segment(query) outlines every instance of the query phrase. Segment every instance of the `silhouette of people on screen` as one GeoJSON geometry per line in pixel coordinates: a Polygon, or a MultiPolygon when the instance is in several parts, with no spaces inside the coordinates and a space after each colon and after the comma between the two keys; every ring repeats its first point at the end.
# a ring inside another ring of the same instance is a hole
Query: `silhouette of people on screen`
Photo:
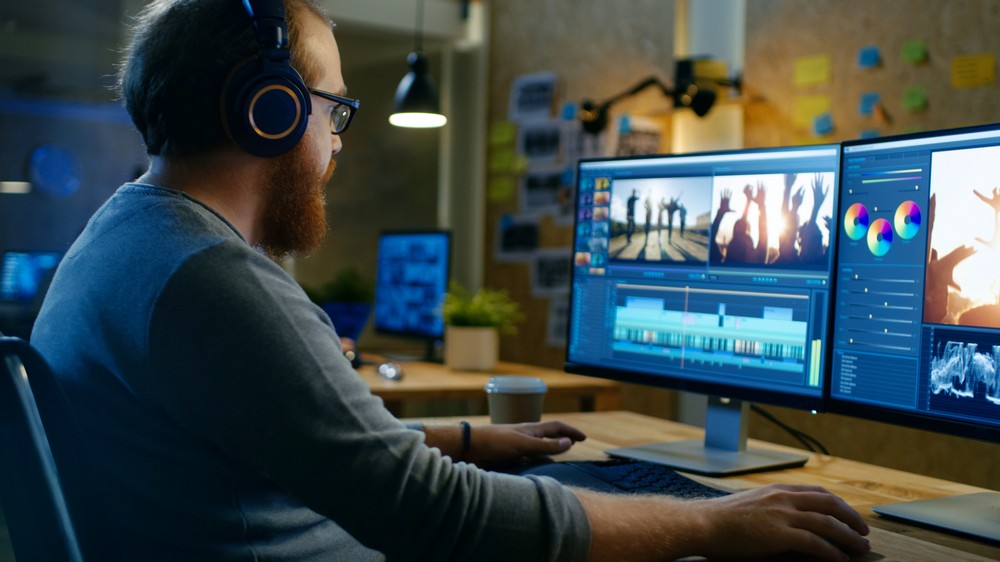
{"type": "Polygon", "coordinates": [[[988,247],[994,251],[1000,251],[1000,188],[994,187],[992,191],[992,197],[988,198],[977,191],[973,190],[974,195],[993,209],[994,213],[994,224],[993,235],[989,241],[977,237],[976,240],[988,247]]]}
{"type": "Polygon", "coordinates": [[[715,262],[723,262],[728,247],[728,243],[724,243],[720,244],[718,240],[720,226],[726,214],[733,211],[730,205],[733,192],[729,189],[723,189],[720,193],[720,202],[711,229],[712,235],[710,241],[710,261],[715,262]]]}
{"type": "Polygon", "coordinates": [[[769,257],[768,263],[787,265],[800,263],[805,264],[821,262],[827,255],[829,244],[824,244],[823,233],[819,223],[820,219],[827,232],[830,232],[832,216],[819,217],[819,212],[829,193],[829,187],[824,187],[823,174],[815,174],[812,181],[812,205],[809,218],[803,223],[799,224],[799,212],[805,197],[804,188],[801,187],[793,193],[792,189],[799,174],[784,174],[784,189],[781,206],[781,221],[782,227],[778,236],[778,247],[775,253],[769,257]]]}
{"type": "Polygon", "coordinates": [[[683,238],[685,229],[686,221],[687,211],[686,207],[681,203],[678,208],[679,214],[679,233],[681,238],[683,238]]]}
{"type": "MultiPolygon", "coordinates": [[[[982,305],[963,312],[955,318],[957,311],[951,310],[949,286],[959,293],[963,290],[953,277],[956,266],[976,253],[976,249],[967,245],[958,246],[942,258],[933,247],[933,238],[936,210],[936,194],[930,196],[927,221],[929,252],[925,279],[924,302],[924,322],[957,323],[963,325],[970,325],[1000,327],[1000,306],[993,304],[982,305]]],[[[1000,189],[994,187],[991,199],[976,191],[972,191],[979,199],[994,209],[995,220],[993,237],[989,241],[976,237],[977,241],[992,249],[996,247],[998,235],[996,227],[997,216],[1000,215],[1000,189]]]]}
{"type": "Polygon", "coordinates": [[[663,214],[666,209],[666,203],[665,198],[660,197],[662,198],[657,204],[657,229],[658,233],[662,231],[663,225],[663,214]]]}
{"type": "Polygon", "coordinates": [[[757,182],[756,190],[748,183],[743,190],[746,200],[742,216],[735,222],[731,239],[725,253],[723,261],[727,263],[766,263],[768,238],[766,208],[764,204],[766,195],[766,189],[762,182],[757,182]],[[758,230],[757,243],[755,244],[751,235],[749,216],[751,203],[756,204],[758,216],[758,230]]]}
{"type": "Polygon", "coordinates": [[[652,215],[653,204],[651,195],[648,195],[644,202],[645,210],[645,231],[646,239],[648,242],[648,238],[651,227],[652,215]]]}
{"type": "Polygon", "coordinates": [[[627,243],[631,243],[632,236],[635,230],[635,206],[639,198],[635,189],[633,189],[632,194],[627,201],[627,212],[626,216],[627,222],[627,226],[626,233],[627,243]]]}
{"type": "Polygon", "coordinates": [[[809,220],[798,229],[799,251],[799,261],[805,263],[820,261],[826,254],[827,247],[823,244],[822,232],[817,222],[819,210],[829,192],[829,188],[824,189],[823,174],[815,174],[812,183],[813,202],[809,220]]]}
{"type": "Polygon", "coordinates": [[[778,255],[773,263],[790,264],[798,262],[798,251],[796,244],[798,237],[798,211],[803,200],[804,195],[802,187],[792,196],[792,188],[799,174],[784,174],[784,190],[781,208],[781,219],[783,227],[779,235],[778,246],[778,255]]]}
{"type": "Polygon", "coordinates": [[[668,214],[667,218],[668,222],[667,230],[668,232],[668,241],[672,240],[672,235],[674,220],[674,215],[680,207],[678,203],[679,196],[678,198],[673,198],[667,203],[664,206],[668,214]]]}

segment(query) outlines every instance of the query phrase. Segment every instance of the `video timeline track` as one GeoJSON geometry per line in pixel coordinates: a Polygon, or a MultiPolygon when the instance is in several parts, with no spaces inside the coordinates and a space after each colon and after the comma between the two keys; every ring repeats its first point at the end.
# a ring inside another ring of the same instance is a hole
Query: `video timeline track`
{"type": "Polygon", "coordinates": [[[662,368],[664,361],[679,368],[727,377],[752,377],[759,380],[772,380],[777,383],[820,387],[821,340],[808,333],[809,320],[817,303],[806,293],[748,292],[741,289],[711,289],[692,287],[654,287],[637,284],[621,284],[615,287],[617,292],[613,323],[613,350],[618,357],[655,362],[662,368]]]}
{"type": "Polygon", "coordinates": [[[696,349],[710,353],[727,353],[735,356],[750,357],[787,361],[805,361],[805,346],[766,342],[748,339],[723,338],[673,332],[661,332],[647,329],[616,326],[614,336],[616,341],[626,341],[679,349],[696,349]]]}

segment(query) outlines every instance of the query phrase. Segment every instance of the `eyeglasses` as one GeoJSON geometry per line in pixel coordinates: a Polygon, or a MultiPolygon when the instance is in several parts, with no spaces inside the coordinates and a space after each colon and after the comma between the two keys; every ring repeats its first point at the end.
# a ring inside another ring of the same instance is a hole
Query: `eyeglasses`
{"type": "Polygon", "coordinates": [[[341,96],[320,90],[309,88],[308,92],[335,103],[331,110],[330,119],[330,126],[332,134],[341,134],[346,131],[360,105],[359,100],[341,96]]]}

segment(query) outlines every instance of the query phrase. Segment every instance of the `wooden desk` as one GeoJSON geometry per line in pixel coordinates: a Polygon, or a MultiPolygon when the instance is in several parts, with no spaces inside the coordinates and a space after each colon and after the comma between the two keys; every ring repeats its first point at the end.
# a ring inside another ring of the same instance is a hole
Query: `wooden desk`
{"type": "Polygon", "coordinates": [[[383,399],[389,409],[395,412],[394,404],[408,400],[478,399],[482,401],[485,409],[486,396],[484,388],[490,376],[501,375],[516,375],[538,377],[545,381],[548,389],[547,400],[560,397],[570,397],[579,400],[580,409],[586,411],[607,411],[621,408],[620,385],[614,381],[569,374],[558,370],[507,362],[499,362],[494,370],[489,372],[455,371],[441,364],[414,361],[410,362],[400,362],[405,376],[401,381],[388,381],[376,373],[377,365],[365,364],[358,371],[371,388],[373,393],[383,399]]]}
{"type": "MultiPolygon", "coordinates": [[[[858,559],[873,562],[906,561],[1000,560],[1000,546],[988,543],[883,519],[869,509],[878,504],[985,491],[980,488],[834,457],[819,455],[751,439],[753,446],[796,452],[810,457],[805,467],[722,478],[694,477],[718,487],[735,491],[772,483],[818,484],[839,495],[862,514],[872,529],[870,536],[872,551],[869,555],[858,559]]],[[[579,460],[605,458],[604,449],[679,439],[701,438],[704,432],[699,428],[629,412],[611,412],[547,414],[545,418],[563,420],[583,430],[589,437],[579,444],[556,460],[579,460]]],[[[470,418],[475,423],[489,423],[487,418],[470,418]]],[[[962,459],[957,462],[976,462],[975,459],[962,459]]],[[[456,422],[458,418],[446,418],[450,422],[456,422]]]]}

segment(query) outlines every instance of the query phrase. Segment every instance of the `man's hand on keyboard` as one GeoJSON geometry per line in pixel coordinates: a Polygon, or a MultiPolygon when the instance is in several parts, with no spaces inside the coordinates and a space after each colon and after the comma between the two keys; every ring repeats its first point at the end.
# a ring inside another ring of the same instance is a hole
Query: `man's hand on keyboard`
{"type": "Polygon", "coordinates": [[[477,426],[472,429],[469,449],[464,460],[486,469],[505,468],[536,457],[560,454],[569,449],[575,442],[584,440],[587,436],[578,429],[560,421],[546,421],[534,423],[505,424],[477,426]]]}
{"type": "Polygon", "coordinates": [[[710,543],[719,556],[744,556],[757,557],[789,552],[805,554],[826,560],[848,560],[849,556],[867,553],[870,547],[865,536],[869,530],[861,515],[840,498],[818,486],[771,485],[718,499],[705,503],[705,518],[710,520],[716,539],[710,543]],[[736,537],[747,537],[741,541],[736,537]]]}
{"type": "Polygon", "coordinates": [[[796,553],[822,560],[847,561],[849,556],[867,553],[870,549],[867,539],[868,527],[859,514],[838,497],[819,487],[810,486],[771,485],[760,488],[709,500],[682,500],[656,495],[635,496],[606,494],[574,489],[588,513],[592,527],[591,560],[672,560],[689,556],[703,556],[713,559],[754,559],[787,553],[796,553]]]}

